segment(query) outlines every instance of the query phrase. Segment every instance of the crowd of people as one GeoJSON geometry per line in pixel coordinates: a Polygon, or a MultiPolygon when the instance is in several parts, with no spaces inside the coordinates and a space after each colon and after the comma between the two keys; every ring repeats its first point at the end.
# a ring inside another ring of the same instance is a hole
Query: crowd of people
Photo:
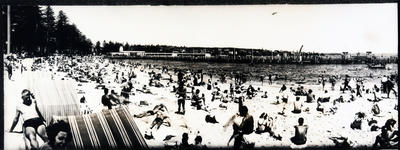
{"type": "MultiPolygon", "coordinates": [[[[227,109],[227,104],[238,103],[238,111],[222,126],[225,128],[232,127],[233,133],[228,142],[228,147],[233,139],[233,149],[247,149],[254,147],[254,143],[246,140],[246,135],[267,133],[276,140],[281,141],[283,137],[275,129],[280,127],[275,126],[277,118],[283,118],[294,114],[305,115],[312,111],[310,105],[314,105],[317,111],[324,115],[334,115],[340,108],[338,103],[351,103],[359,99],[364,99],[376,103],[390,97],[392,92],[396,98],[398,93],[395,88],[397,81],[397,76],[382,76],[381,83],[372,87],[365,86],[363,77],[337,76],[325,76],[321,75],[318,81],[322,86],[320,95],[316,95],[312,89],[308,89],[300,84],[294,85],[275,83],[273,79],[279,80],[278,75],[274,79],[272,74],[261,76],[260,80],[263,84],[264,78],[268,79],[268,85],[262,87],[277,85],[281,86],[278,93],[270,92],[268,88],[257,88],[249,82],[252,78],[243,73],[237,73],[230,76],[224,73],[216,75],[205,70],[182,69],[169,66],[157,66],[153,64],[142,64],[131,61],[119,61],[87,56],[75,58],[63,56],[36,59],[31,68],[32,71],[48,70],[53,74],[63,73],[66,75],[59,79],[70,78],[80,82],[92,82],[97,84],[96,88],[103,90],[104,94],[98,99],[105,109],[112,109],[119,106],[132,104],[130,97],[138,93],[154,95],[152,88],[164,88],[174,93],[175,97],[170,98],[176,100],[177,110],[172,109],[161,103],[155,104],[153,109],[132,116],[136,118],[142,118],[150,116],[155,116],[153,121],[149,124],[149,129],[159,129],[163,124],[166,128],[172,126],[169,112],[173,112],[177,115],[188,116],[188,108],[197,111],[205,111],[209,113],[207,121],[219,124],[212,109],[227,109]],[[249,101],[259,98],[265,99],[274,99],[273,104],[277,106],[282,106],[282,111],[278,112],[276,116],[266,110],[257,118],[253,118],[253,114],[249,112],[250,107],[245,105],[243,101],[249,101]],[[136,80],[138,74],[134,71],[147,72],[148,82],[136,80]],[[343,83],[339,85],[340,95],[333,95],[329,93],[337,90],[337,83],[343,83]],[[204,94],[206,90],[211,92],[211,99],[207,99],[204,94]],[[326,81],[332,84],[330,90],[325,87],[326,81]],[[118,88],[110,86],[110,84],[118,84],[118,88]],[[378,96],[385,93],[386,97],[378,96]],[[190,101],[190,106],[185,102],[190,101]],[[208,80],[204,81],[207,76],[208,80]]],[[[59,146],[63,146],[71,137],[66,124],[58,125],[63,127],[46,127],[33,95],[29,90],[23,90],[22,95],[23,103],[17,107],[17,113],[10,131],[12,133],[20,115],[24,119],[23,130],[27,149],[50,149],[59,146]],[[47,143],[41,146],[37,143],[36,134],[47,143]],[[59,144],[60,135],[64,141],[59,144]],[[52,130],[58,130],[55,132],[45,133],[52,130]]],[[[396,120],[388,119],[384,126],[380,127],[375,126],[375,130],[381,129],[382,133],[377,137],[374,146],[382,148],[389,148],[398,145],[398,132],[394,127],[396,120]]],[[[289,140],[296,145],[303,145],[307,143],[307,132],[310,127],[305,124],[306,120],[302,117],[298,117],[298,124],[293,124],[295,133],[289,140]]],[[[9,80],[11,80],[15,66],[21,67],[21,74],[25,69],[26,65],[15,63],[19,60],[10,60],[5,64],[9,80]]],[[[350,127],[356,130],[361,128],[360,124],[365,120],[365,114],[359,113],[350,127]]],[[[182,134],[181,147],[188,147],[200,144],[201,135],[193,145],[187,143],[187,134],[182,134]]],[[[374,114],[379,114],[379,105],[375,105],[372,109],[374,114]]],[[[86,103],[86,99],[81,99],[80,103],[86,103]]],[[[374,116],[368,120],[373,120],[374,116]]],[[[351,139],[346,138],[346,142],[351,139]]],[[[82,109],[90,109],[86,107],[82,109]]]]}

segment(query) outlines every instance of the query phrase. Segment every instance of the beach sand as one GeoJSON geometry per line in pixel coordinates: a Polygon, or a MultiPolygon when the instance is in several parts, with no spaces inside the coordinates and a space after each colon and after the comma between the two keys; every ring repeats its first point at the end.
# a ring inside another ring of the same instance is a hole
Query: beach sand
{"type": "MultiPolygon", "coordinates": [[[[245,135],[245,139],[255,143],[255,147],[290,147],[291,143],[290,139],[294,134],[294,125],[298,125],[297,121],[300,116],[304,118],[304,124],[309,126],[307,137],[307,146],[333,146],[334,144],[328,137],[337,137],[341,136],[346,137],[353,143],[352,147],[371,147],[380,131],[371,132],[366,120],[363,121],[363,130],[354,130],[350,128],[350,124],[354,120],[356,112],[365,112],[368,119],[372,117],[371,110],[373,103],[361,98],[357,97],[355,101],[350,103],[337,103],[338,110],[335,114],[325,115],[320,112],[316,111],[317,103],[304,103],[303,108],[309,107],[310,113],[304,112],[300,114],[296,114],[289,112],[294,108],[291,104],[295,98],[294,96],[289,97],[289,104],[286,111],[286,117],[277,113],[282,111],[283,104],[276,105],[272,104],[276,99],[274,98],[279,94],[279,90],[282,85],[275,82],[271,85],[254,81],[251,81],[244,84],[245,87],[251,84],[255,89],[259,88],[263,91],[268,91],[268,99],[260,98],[264,92],[258,92],[255,98],[247,100],[243,103],[249,108],[249,113],[253,115],[255,127],[261,113],[266,112],[271,116],[276,117],[274,132],[282,136],[282,141],[275,140],[267,133],[245,135]]],[[[205,93],[206,104],[213,108],[209,113],[203,110],[196,110],[190,105],[190,101],[186,101],[186,112],[183,116],[174,112],[178,110],[177,101],[177,97],[171,92],[173,83],[170,87],[159,88],[153,87],[149,87],[153,94],[146,94],[135,91],[135,95],[130,97],[131,104],[128,105],[132,115],[141,113],[145,111],[150,110],[156,105],[162,103],[168,108],[169,115],[171,122],[171,127],[162,125],[160,129],[156,129],[150,130],[150,125],[155,116],[151,116],[134,119],[143,135],[147,132],[153,132],[154,139],[146,140],[147,144],[152,148],[159,147],[166,145],[180,144],[184,132],[189,133],[189,143],[194,143],[195,136],[199,131],[203,140],[202,144],[208,147],[227,147],[227,143],[233,131],[231,126],[225,129],[223,127],[230,117],[236,113],[238,109],[238,103],[227,103],[227,110],[218,108],[219,102],[211,102],[211,90],[207,90],[205,86],[196,86],[195,89],[200,89],[201,93],[205,93]],[[204,119],[207,114],[215,115],[216,119],[219,123],[216,124],[206,123],[204,119]],[[147,106],[139,106],[140,101],[146,101],[150,104],[147,106]],[[167,135],[175,136],[169,140],[163,141],[167,135]]],[[[27,76],[35,74],[30,71],[26,71],[21,75],[19,71],[16,71],[13,77],[13,81],[4,78],[4,126],[7,131],[10,127],[15,114],[16,103],[21,101],[20,94],[22,90],[27,87],[24,82],[27,76]]],[[[93,88],[97,85],[91,82],[87,83],[79,83],[71,79],[67,79],[73,81],[72,88],[77,92],[76,96],[78,101],[84,94],[86,98],[88,106],[95,112],[101,111],[104,108],[101,103],[101,98],[103,90],[93,88]],[[77,93],[82,90],[85,93],[77,93]]],[[[378,126],[382,126],[386,120],[392,118],[397,121],[398,111],[393,108],[399,103],[397,98],[393,95],[388,99],[386,98],[379,102],[378,104],[382,112],[373,118],[378,121],[378,126]]],[[[5,142],[4,149],[23,149],[23,145],[22,134],[5,132],[4,138],[5,142]]],[[[144,72],[140,72],[139,67],[133,70],[138,75],[135,79],[134,88],[139,89],[149,81],[148,69],[144,72]]],[[[330,91],[330,83],[325,86],[331,96],[331,100],[337,98],[341,95],[346,98],[351,94],[348,90],[344,95],[338,90],[343,81],[339,81],[336,85],[336,91],[330,91]]],[[[322,85],[303,84],[305,89],[312,89],[316,97],[323,95],[322,85]]],[[[375,84],[380,85],[380,78],[375,78],[364,81],[365,87],[370,88],[375,84]]],[[[106,86],[120,93],[121,88],[119,84],[111,83],[106,86]]],[[[227,83],[223,84],[219,83],[219,87],[223,90],[229,90],[229,85],[232,81],[229,77],[227,83]]],[[[65,74],[61,73],[57,73],[54,81],[55,85],[65,74]]],[[[15,129],[16,131],[20,131],[22,122],[22,118],[15,129]]],[[[296,88],[298,84],[288,83],[285,86],[296,88]]],[[[162,84],[166,85],[167,80],[161,80],[162,84]]],[[[7,77],[7,72],[4,72],[4,77],[7,77]]],[[[218,79],[213,78],[213,83],[218,79]]],[[[26,61],[27,65],[32,61],[26,61]]],[[[110,75],[109,80],[114,79],[110,75]]],[[[206,75],[204,82],[208,79],[206,75]]],[[[154,71],[161,72],[159,69],[154,71]]],[[[233,142],[229,144],[232,146],[233,142]]]]}

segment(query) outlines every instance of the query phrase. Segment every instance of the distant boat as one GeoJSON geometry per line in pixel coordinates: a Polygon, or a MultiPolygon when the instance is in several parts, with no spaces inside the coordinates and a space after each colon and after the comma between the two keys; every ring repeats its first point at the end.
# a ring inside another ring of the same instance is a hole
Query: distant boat
{"type": "Polygon", "coordinates": [[[368,67],[371,69],[385,69],[386,67],[386,65],[384,64],[368,64],[368,67]]]}

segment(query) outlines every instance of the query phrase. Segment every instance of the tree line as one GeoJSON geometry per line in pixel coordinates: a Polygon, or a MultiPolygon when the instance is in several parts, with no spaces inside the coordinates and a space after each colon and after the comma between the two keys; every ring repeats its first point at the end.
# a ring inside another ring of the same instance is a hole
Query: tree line
{"type": "MultiPolygon", "coordinates": [[[[64,12],[60,11],[56,17],[54,12],[50,6],[40,7],[42,6],[11,6],[10,14],[11,36],[11,53],[15,53],[19,54],[24,53],[35,56],[44,56],[56,53],[63,54],[87,54],[92,53],[92,49],[93,45],[90,39],[80,32],[76,25],[69,22],[68,18],[64,12]]],[[[7,49],[7,6],[5,5],[0,6],[1,14],[1,48],[4,54],[7,49]]]]}

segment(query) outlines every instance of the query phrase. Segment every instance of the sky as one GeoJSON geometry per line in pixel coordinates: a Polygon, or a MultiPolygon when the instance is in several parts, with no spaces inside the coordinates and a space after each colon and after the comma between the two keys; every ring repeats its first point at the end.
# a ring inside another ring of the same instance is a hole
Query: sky
{"type": "Polygon", "coordinates": [[[303,51],[328,53],[343,52],[362,52],[371,51],[375,53],[398,53],[398,33],[397,4],[335,4],[333,5],[240,5],[218,6],[52,6],[57,16],[59,10],[65,11],[70,23],[74,23],[82,33],[88,37],[94,43],[98,41],[110,41],[133,44],[154,44],[179,46],[256,48],[274,50],[281,50],[298,51],[303,44],[303,51]]]}

